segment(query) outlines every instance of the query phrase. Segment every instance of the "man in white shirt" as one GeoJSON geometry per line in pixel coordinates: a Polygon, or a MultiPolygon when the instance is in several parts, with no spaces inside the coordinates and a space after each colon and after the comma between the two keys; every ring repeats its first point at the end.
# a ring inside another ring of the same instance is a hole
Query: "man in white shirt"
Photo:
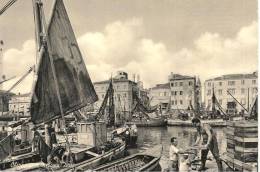
{"type": "Polygon", "coordinates": [[[178,171],[178,154],[180,151],[177,147],[178,142],[177,141],[176,137],[172,137],[171,140],[171,145],[169,151],[170,165],[169,167],[170,171],[178,171]]]}

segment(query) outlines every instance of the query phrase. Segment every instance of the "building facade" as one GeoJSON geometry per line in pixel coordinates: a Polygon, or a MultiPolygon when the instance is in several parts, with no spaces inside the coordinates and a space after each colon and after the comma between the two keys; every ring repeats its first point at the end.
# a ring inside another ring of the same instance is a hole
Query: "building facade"
{"type": "Polygon", "coordinates": [[[214,92],[217,99],[221,107],[225,110],[227,110],[227,104],[233,102],[237,105],[236,106],[237,113],[244,113],[246,109],[250,109],[257,95],[258,89],[257,91],[258,83],[258,77],[257,72],[255,72],[251,74],[235,74],[225,75],[218,77],[206,80],[204,84],[205,92],[204,96],[206,97],[204,99],[205,103],[205,107],[209,109],[212,105],[212,99],[213,89],[214,87],[214,92]]]}
{"type": "Polygon", "coordinates": [[[171,92],[170,97],[171,105],[171,109],[175,110],[179,109],[186,110],[192,107],[192,108],[196,109],[201,103],[201,89],[200,82],[197,82],[196,77],[180,75],[171,73],[169,77],[168,77],[170,85],[170,90],[171,92]]]}
{"type": "Polygon", "coordinates": [[[13,113],[14,114],[18,114],[24,116],[29,116],[30,110],[30,99],[31,101],[30,93],[26,93],[28,94],[20,94],[12,96],[9,101],[9,112],[13,113]]]}
{"type": "Polygon", "coordinates": [[[151,106],[160,105],[161,105],[162,110],[167,110],[168,107],[169,109],[170,103],[170,83],[166,83],[164,84],[157,84],[156,86],[149,89],[149,94],[150,102],[151,106]]]}
{"type": "MultiPolygon", "coordinates": [[[[128,119],[133,107],[133,90],[138,91],[138,88],[137,83],[132,81],[128,79],[128,74],[124,72],[120,71],[119,71],[115,77],[113,78],[114,96],[115,112],[116,114],[124,112],[124,114],[126,114],[125,118],[128,119]]],[[[99,109],[102,103],[108,88],[110,80],[104,80],[106,81],[94,82],[94,87],[98,96],[98,100],[95,104],[95,109],[99,109]]]]}

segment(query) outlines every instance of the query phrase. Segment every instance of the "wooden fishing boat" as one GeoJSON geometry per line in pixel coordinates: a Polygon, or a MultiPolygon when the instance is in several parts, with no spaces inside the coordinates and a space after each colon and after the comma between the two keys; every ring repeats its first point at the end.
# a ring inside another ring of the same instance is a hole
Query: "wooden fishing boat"
{"type": "Polygon", "coordinates": [[[138,133],[137,126],[134,124],[129,125],[131,126],[125,125],[116,129],[112,131],[113,137],[119,137],[123,139],[126,143],[127,146],[129,147],[136,146],[138,137],[138,133]]]}
{"type": "MultiPolygon", "coordinates": [[[[113,162],[108,164],[103,165],[93,170],[94,171],[119,171],[117,172],[124,171],[159,171],[160,169],[159,160],[160,162],[162,148],[161,146],[157,146],[148,151],[141,153],[134,154],[119,160],[113,162]]],[[[82,170],[80,169],[75,169],[78,170],[82,170]]]]}
{"type": "MultiPolygon", "coordinates": [[[[74,171],[75,168],[78,168],[86,170],[87,169],[92,169],[96,167],[109,161],[117,159],[123,157],[125,153],[125,148],[126,146],[124,142],[117,142],[119,141],[112,143],[111,142],[98,147],[94,147],[83,145],[71,145],[71,151],[73,158],[74,163],[70,164],[66,164],[62,162],[59,164],[47,164],[40,162],[40,158],[34,160],[39,160],[37,161],[26,161],[26,163],[30,163],[30,165],[22,163],[21,162],[17,160],[15,164],[12,160],[9,165],[7,171],[74,171]]],[[[22,159],[24,160],[24,156],[22,159]]]]}
{"type": "Polygon", "coordinates": [[[145,118],[140,119],[136,118],[137,119],[132,119],[132,121],[130,122],[126,122],[126,124],[133,124],[133,123],[138,127],[163,127],[167,126],[167,121],[166,119],[161,117],[155,118],[150,117],[149,119],[143,119],[145,118]]]}

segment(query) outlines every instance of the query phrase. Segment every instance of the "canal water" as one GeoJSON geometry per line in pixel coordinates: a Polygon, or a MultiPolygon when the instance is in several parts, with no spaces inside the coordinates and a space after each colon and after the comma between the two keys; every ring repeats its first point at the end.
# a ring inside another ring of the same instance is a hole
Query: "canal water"
{"type": "MultiPolygon", "coordinates": [[[[133,148],[129,149],[130,154],[143,151],[153,147],[154,146],[160,144],[163,146],[163,151],[160,163],[162,169],[164,169],[168,167],[169,160],[169,156],[170,138],[175,136],[178,140],[178,147],[184,149],[184,150],[189,148],[194,142],[195,144],[196,136],[196,129],[191,127],[141,127],[143,128],[138,128],[138,133],[137,148],[133,148]]],[[[216,132],[220,154],[224,153],[226,149],[226,142],[224,128],[214,128],[215,133],[216,132]]],[[[213,156],[210,154],[209,152],[209,156],[213,156]]]]}

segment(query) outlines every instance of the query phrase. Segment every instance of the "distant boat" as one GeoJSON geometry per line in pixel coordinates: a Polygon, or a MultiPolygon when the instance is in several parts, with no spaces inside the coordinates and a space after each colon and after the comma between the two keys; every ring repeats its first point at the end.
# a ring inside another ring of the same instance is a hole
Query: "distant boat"
{"type": "Polygon", "coordinates": [[[147,119],[143,118],[141,119],[135,118],[137,119],[132,119],[132,121],[130,122],[126,122],[126,124],[130,124],[134,123],[137,127],[163,127],[167,125],[167,121],[166,119],[161,117],[155,118],[150,117],[147,119]]]}

